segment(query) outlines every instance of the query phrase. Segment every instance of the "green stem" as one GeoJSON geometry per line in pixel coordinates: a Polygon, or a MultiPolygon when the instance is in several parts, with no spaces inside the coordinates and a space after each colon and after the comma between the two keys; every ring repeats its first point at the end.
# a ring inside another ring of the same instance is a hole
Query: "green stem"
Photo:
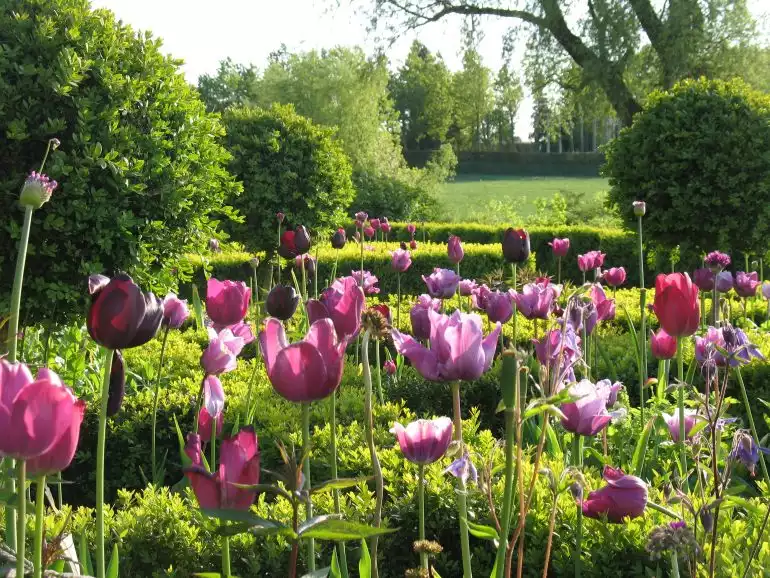
{"type": "MultiPolygon", "coordinates": [[[[515,303],[513,304],[512,327],[512,348],[515,350],[517,346],[517,308],[515,303]]],[[[517,283],[517,263],[512,263],[511,267],[512,271],[513,287],[514,292],[516,291],[517,283]]]]}
{"type": "MultiPolygon", "coordinates": [[[[332,479],[338,479],[337,451],[336,412],[336,399],[337,391],[331,393],[330,399],[331,409],[330,427],[331,463],[331,469],[332,479]]],[[[348,573],[345,542],[341,541],[337,544],[340,557],[339,561],[342,578],[348,578],[348,573]]],[[[339,515],[341,512],[339,489],[334,489],[333,494],[335,513],[339,515]]]]}
{"type": "MultiPolygon", "coordinates": [[[[462,477],[458,477],[457,501],[459,518],[461,547],[463,566],[463,578],[472,578],[471,558],[470,549],[468,525],[466,491],[466,485],[462,477]]],[[[460,406],[460,383],[456,381],[452,383],[454,423],[454,435],[455,439],[458,443],[460,455],[464,453],[462,430],[462,420],[460,406]]]]}
{"type": "Polygon", "coordinates": [[[645,418],[645,410],[644,387],[647,380],[647,340],[646,317],[646,288],[642,287],[640,294],[640,310],[641,318],[640,325],[639,348],[639,383],[640,405],[640,420],[643,425],[645,418]]]}
{"type": "Polygon", "coordinates": [[[224,578],[229,578],[231,575],[231,564],[230,555],[229,540],[229,536],[225,535],[226,536],[222,536],[222,567],[224,578]]]}
{"type": "Polygon", "coordinates": [[[156,467],[157,462],[156,451],[156,437],[157,413],[159,400],[160,384],[167,342],[170,327],[167,324],[163,337],[160,356],[156,378],[154,386],[153,414],[152,418],[151,435],[151,464],[152,478],[154,483],[159,484],[163,480],[159,480],[159,473],[156,467]]]}
{"type": "Polygon", "coordinates": [[[17,474],[17,509],[18,513],[16,535],[17,533],[17,543],[16,554],[17,558],[16,571],[16,576],[23,577],[25,573],[26,517],[26,462],[23,460],[18,460],[16,464],[17,474]]]}
{"type": "MultiPolygon", "coordinates": [[[[462,299],[460,291],[460,286],[458,282],[457,292],[458,310],[462,312],[462,299]]],[[[456,265],[456,272],[459,279],[460,276],[460,266],[459,261],[456,265]]]]}
{"type": "Polygon", "coordinates": [[[675,550],[670,553],[671,561],[671,578],[680,578],[677,553],[675,550]]]}
{"type": "MultiPolygon", "coordinates": [[[[308,496],[307,505],[306,520],[313,518],[313,507],[310,493],[311,489],[310,452],[311,450],[310,423],[310,402],[304,402],[302,405],[302,430],[303,452],[304,460],[303,471],[305,479],[305,489],[308,496]]],[[[313,538],[309,538],[308,543],[307,562],[309,572],[315,571],[315,543],[313,538]]]]}
{"type": "Polygon", "coordinates": [[[36,483],[36,516],[35,531],[34,554],[33,565],[34,563],[34,578],[42,578],[43,569],[42,562],[42,550],[45,515],[45,493],[46,483],[45,476],[41,476],[36,483]]]}
{"type": "Polygon", "coordinates": [[[561,257],[557,257],[557,284],[561,284],[561,257]]]}
{"type": "MultiPolygon", "coordinates": [[[[582,499],[577,505],[576,534],[576,546],[574,558],[575,566],[575,577],[580,578],[582,573],[582,524],[583,520],[582,505],[582,499]]],[[[574,433],[573,438],[572,456],[573,466],[581,469],[583,465],[583,440],[582,436],[574,433]]]]}
{"type": "Polygon", "coordinates": [[[378,339],[375,339],[375,351],[376,373],[376,381],[377,385],[378,397],[380,405],[384,405],[384,398],[382,386],[381,370],[380,349],[380,344],[378,339]]]}
{"type": "Polygon", "coordinates": [[[654,502],[648,501],[647,503],[647,507],[662,513],[668,516],[677,520],[683,520],[682,516],[671,510],[654,502]]]}
{"type": "Polygon", "coordinates": [[[700,294],[700,299],[701,321],[701,330],[705,329],[706,325],[706,316],[705,299],[705,295],[702,291],[700,294]]]}
{"type": "Polygon", "coordinates": [[[110,375],[114,350],[107,348],[103,348],[103,371],[104,373],[98,427],[96,478],[96,513],[97,535],[97,578],[105,578],[106,573],[104,511],[104,482],[106,435],[107,405],[108,407],[110,375]]]}
{"type": "Polygon", "coordinates": [[[638,216],[638,239],[639,259],[640,281],[640,287],[642,290],[645,286],[644,271],[644,264],[643,241],[643,235],[642,216],[638,216]]]}
{"type": "MultiPolygon", "coordinates": [[[[362,342],[362,356],[363,374],[365,387],[366,439],[371,459],[376,489],[376,501],[373,525],[376,529],[381,526],[382,509],[384,490],[383,476],[374,441],[374,429],[372,403],[373,396],[371,370],[369,363],[368,350],[370,335],[370,331],[366,330],[363,335],[362,342]]],[[[378,535],[370,538],[372,567],[371,578],[378,578],[378,535]]]]}
{"type": "MultiPolygon", "coordinates": [[[[281,258],[279,254],[276,254],[277,268],[277,281],[279,285],[281,282],[281,258]]],[[[277,227],[277,237],[278,239],[277,248],[280,248],[281,244],[281,234],[282,224],[279,220],[277,227]]]]}
{"type": "Polygon", "coordinates": [[[396,328],[400,330],[400,323],[401,301],[401,274],[399,271],[397,274],[397,301],[396,324],[396,328]]]}
{"type": "MultiPolygon", "coordinates": [[[[751,432],[754,439],[754,443],[758,444],[760,439],[758,435],[746,390],[740,367],[735,367],[734,371],[740,388],[751,432]]],[[[759,453],[760,464],[764,478],[770,488],[770,475],[769,475],[763,452],[761,450],[759,453]]]]}
{"type": "MultiPolygon", "coordinates": [[[[503,578],[505,565],[504,561],[510,528],[511,515],[513,504],[514,466],[514,441],[515,411],[513,407],[505,408],[505,480],[503,506],[501,517],[501,528],[502,530],[497,551],[496,574],[496,578],[503,578]]],[[[518,388],[517,384],[513,386],[518,388]]]]}
{"type": "Polygon", "coordinates": [[[338,268],[339,256],[340,251],[338,248],[335,252],[335,260],[334,265],[332,270],[332,274],[330,280],[329,279],[331,285],[336,278],[336,273],[338,268]]]}
{"type": "Polygon", "coordinates": [[[686,435],[685,430],[684,395],[684,379],[683,356],[682,338],[680,336],[677,340],[677,350],[678,378],[679,382],[678,387],[678,399],[679,431],[680,461],[682,471],[682,475],[686,480],[687,472],[686,447],[685,442],[686,435]]]}
{"type": "MultiPolygon", "coordinates": [[[[426,537],[425,532],[425,522],[424,487],[424,470],[425,466],[422,463],[418,465],[418,508],[419,524],[418,529],[420,541],[424,541],[426,537]]],[[[422,569],[426,571],[428,570],[428,558],[426,552],[420,552],[420,564],[422,569]]]]}
{"type": "Polygon", "coordinates": [[[719,320],[719,292],[716,285],[716,273],[715,275],[713,293],[712,313],[713,317],[713,324],[716,328],[719,320]]]}

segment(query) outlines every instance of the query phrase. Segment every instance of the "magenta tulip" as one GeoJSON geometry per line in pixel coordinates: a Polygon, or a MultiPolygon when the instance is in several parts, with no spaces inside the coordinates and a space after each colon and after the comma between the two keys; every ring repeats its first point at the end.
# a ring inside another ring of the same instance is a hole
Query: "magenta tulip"
{"type": "Polygon", "coordinates": [[[603,288],[600,284],[596,283],[591,288],[590,293],[592,301],[596,309],[598,321],[608,321],[614,319],[616,311],[615,300],[611,298],[608,298],[603,288]]]}
{"type": "Polygon", "coordinates": [[[309,299],[306,306],[310,325],[320,319],[328,318],[332,320],[339,339],[341,340],[353,337],[358,334],[361,322],[361,317],[365,302],[365,297],[355,277],[344,277],[336,280],[331,286],[322,293],[319,300],[309,299]]]}
{"type": "Polygon", "coordinates": [[[303,340],[292,344],[288,343],[283,325],[278,319],[268,318],[264,330],[259,334],[260,345],[268,376],[276,392],[288,400],[295,402],[308,402],[326,398],[339,387],[342,374],[345,351],[348,341],[339,339],[332,319],[321,319],[314,322],[303,340]]]}
{"type": "Polygon", "coordinates": [[[247,313],[251,296],[251,289],[242,281],[237,282],[229,280],[221,281],[214,278],[210,278],[207,285],[206,302],[206,311],[208,315],[215,324],[221,327],[233,325],[243,320],[247,313]]]}
{"type": "Polygon", "coordinates": [[[664,329],[660,329],[657,333],[651,333],[650,338],[650,344],[652,355],[659,360],[668,359],[672,359],[676,356],[677,348],[677,343],[676,339],[668,334],[664,329]]]}
{"type": "Polygon", "coordinates": [[[552,247],[553,253],[555,257],[564,257],[568,254],[570,246],[570,240],[567,238],[554,238],[551,242],[547,243],[552,247]]]}
{"type": "Polygon", "coordinates": [[[380,228],[382,232],[386,234],[390,233],[392,229],[392,225],[388,221],[387,217],[382,217],[380,220],[380,228]]]}
{"type": "Polygon", "coordinates": [[[495,323],[505,323],[510,320],[513,314],[513,298],[509,292],[491,291],[484,296],[484,310],[487,314],[489,321],[495,323]]]}
{"type": "Polygon", "coordinates": [[[363,278],[361,270],[351,271],[351,276],[355,279],[357,283],[363,290],[366,295],[377,294],[381,291],[376,285],[378,282],[378,278],[369,271],[363,271],[363,278]]]}
{"type": "Polygon", "coordinates": [[[475,281],[470,279],[465,279],[459,282],[459,286],[460,296],[471,296],[478,287],[475,281]]]}
{"type": "Polygon", "coordinates": [[[417,301],[410,311],[410,317],[412,328],[412,332],[415,338],[420,339],[429,339],[431,331],[431,325],[428,313],[430,309],[435,312],[440,311],[442,302],[438,299],[433,299],[430,295],[424,294],[418,297],[417,301]]]}
{"type": "Polygon", "coordinates": [[[603,472],[603,477],[607,481],[607,485],[596,491],[591,492],[582,503],[582,511],[584,516],[597,519],[605,516],[610,522],[621,523],[624,518],[635,518],[642,515],[647,504],[648,492],[647,486],[644,481],[637,477],[624,474],[621,470],[606,465],[603,472]]]}
{"type": "Polygon", "coordinates": [[[163,299],[163,324],[171,328],[176,329],[180,328],[189,316],[190,312],[186,300],[180,300],[174,293],[170,293],[163,299]]]}
{"type": "Polygon", "coordinates": [[[576,401],[563,404],[560,409],[564,415],[562,422],[563,427],[568,431],[585,436],[594,436],[610,423],[611,417],[606,408],[610,395],[612,386],[609,380],[602,380],[595,384],[585,379],[569,387],[569,393],[576,401]]]}
{"type": "Polygon", "coordinates": [[[453,297],[456,293],[461,278],[453,271],[448,269],[435,268],[433,273],[427,277],[423,275],[422,278],[427,286],[428,292],[433,298],[445,299],[453,297]]]}
{"type": "Polygon", "coordinates": [[[602,267],[604,262],[605,254],[598,251],[590,251],[586,253],[578,256],[578,266],[581,272],[586,272],[597,269],[602,267]]]}
{"type": "Polygon", "coordinates": [[[410,423],[405,427],[399,423],[395,423],[391,431],[396,437],[404,457],[412,463],[426,465],[438,461],[445,453],[452,439],[453,427],[452,420],[446,416],[431,420],[420,419],[410,423]]]}
{"type": "Polygon", "coordinates": [[[408,270],[412,263],[410,252],[403,249],[397,249],[397,250],[390,252],[391,258],[391,266],[396,271],[402,273],[408,270]]]}
{"type": "Polygon", "coordinates": [[[255,336],[253,332],[249,323],[245,321],[243,321],[229,327],[234,336],[243,339],[245,346],[251,343],[255,340],[255,336]]]}
{"type": "MultiPolygon", "coordinates": [[[[680,441],[680,425],[679,412],[674,410],[673,415],[662,413],[662,416],[667,426],[672,439],[676,443],[680,441]]],[[[687,439],[691,438],[690,433],[697,421],[697,411],[688,409],[684,411],[685,417],[685,438],[687,439]]]]}
{"type": "Polygon", "coordinates": [[[408,224],[406,228],[411,238],[413,238],[415,234],[416,230],[416,226],[413,224],[408,224]]]}
{"type": "Polygon", "coordinates": [[[207,375],[217,375],[232,371],[237,367],[237,357],[240,353],[245,345],[245,340],[234,335],[231,329],[225,328],[218,333],[213,329],[209,327],[208,332],[210,341],[208,346],[201,356],[201,365],[207,375]]]}
{"type": "Polygon", "coordinates": [[[397,371],[397,367],[394,361],[392,360],[388,360],[383,364],[383,368],[386,374],[390,375],[394,375],[397,371]]]}
{"type": "Polygon", "coordinates": [[[77,400],[69,389],[53,371],[42,367],[34,380],[26,364],[12,363],[0,358],[0,430],[3,434],[0,438],[0,455],[22,460],[39,459],[33,464],[37,473],[54,472],[66,468],[72,459],[79,437],[79,432],[85,408],[84,402],[77,400]]]}
{"type": "Polygon", "coordinates": [[[701,291],[706,292],[712,291],[714,287],[714,272],[708,268],[699,268],[694,271],[692,279],[693,282],[701,291]]]}
{"type": "Polygon", "coordinates": [[[369,221],[370,227],[375,231],[381,230],[380,229],[381,224],[379,219],[377,218],[371,218],[369,221]]]}
{"type": "Polygon", "coordinates": [[[455,235],[451,235],[448,240],[447,251],[449,259],[452,263],[457,264],[463,260],[464,256],[464,251],[461,243],[461,239],[455,235]]]}
{"type": "Polygon", "coordinates": [[[603,277],[607,284],[612,287],[618,287],[624,284],[626,280],[627,275],[625,270],[622,266],[617,268],[611,268],[604,272],[603,277]]]}
{"type": "Polygon", "coordinates": [[[370,239],[374,237],[375,233],[375,229],[371,226],[366,226],[363,230],[365,236],[370,239]]]}
{"type": "Polygon", "coordinates": [[[756,271],[748,273],[740,271],[735,274],[735,282],[734,287],[737,294],[740,297],[746,298],[755,296],[758,288],[760,284],[758,279],[758,275],[756,271]]]}
{"type": "Polygon", "coordinates": [[[523,316],[529,319],[547,319],[556,300],[559,296],[561,291],[561,286],[551,284],[547,278],[538,279],[536,283],[529,283],[524,286],[520,294],[510,289],[509,292],[515,302],[517,311],[521,312],[523,316]]]}
{"type": "Polygon", "coordinates": [[[688,274],[684,273],[673,273],[667,275],[659,274],[656,279],[655,298],[653,308],[662,328],[670,335],[674,337],[681,337],[693,335],[699,327],[700,321],[700,312],[697,287],[693,285],[688,274]]]}
{"type": "Polygon", "coordinates": [[[430,350],[411,337],[393,329],[392,334],[396,350],[410,360],[417,370],[426,379],[435,381],[476,380],[491,367],[501,327],[501,323],[496,323],[495,329],[485,338],[482,329],[482,319],[476,314],[467,314],[457,310],[451,315],[442,315],[428,308],[428,317],[430,324],[430,350]]]}
{"type": "Polygon", "coordinates": [[[208,472],[203,465],[200,436],[196,434],[188,434],[185,452],[192,461],[192,465],[184,470],[201,508],[205,510],[227,510],[248,511],[256,498],[256,490],[239,487],[258,485],[260,475],[260,455],[257,437],[252,427],[245,427],[234,437],[223,440],[221,445],[219,465],[216,474],[208,472]]]}

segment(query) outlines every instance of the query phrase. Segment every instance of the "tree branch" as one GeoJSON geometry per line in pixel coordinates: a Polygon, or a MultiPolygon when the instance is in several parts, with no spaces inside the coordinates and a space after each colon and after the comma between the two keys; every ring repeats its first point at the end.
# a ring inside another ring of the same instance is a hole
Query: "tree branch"
{"type": "Polygon", "coordinates": [[[664,28],[664,24],[660,18],[649,0],[628,0],[641,25],[656,52],[659,52],[661,42],[663,41],[664,28]]]}
{"type": "Polygon", "coordinates": [[[413,28],[419,27],[429,23],[435,22],[448,15],[454,14],[467,16],[476,15],[483,15],[517,19],[539,26],[545,26],[545,21],[541,18],[527,11],[492,7],[484,7],[470,4],[466,5],[458,5],[452,4],[444,0],[440,0],[437,4],[442,5],[441,9],[430,15],[426,15],[415,9],[404,5],[397,0],[384,0],[389,4],[411,16],[417,20],[413,28]]]}

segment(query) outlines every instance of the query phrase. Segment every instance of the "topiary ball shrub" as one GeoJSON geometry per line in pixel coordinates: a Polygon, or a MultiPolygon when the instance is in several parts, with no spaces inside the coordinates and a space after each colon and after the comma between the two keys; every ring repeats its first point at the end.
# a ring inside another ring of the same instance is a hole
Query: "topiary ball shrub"
{"type": "Polygon", "coordinates": [[[281,212],[285,214],[289,223],[303,225],[317,232],[330,231],[347,221],[346,212],[355,195],[351,180],[351,168],[348,158],[338,143],[333,140],[334,130],[316,125],[308,119],[297,114],[292,105],[275,105],[268,109],[246,107],[229,109],[222,116],[227,130],[226,145],[232,154],[230,169],[243,183],[244,191],[233,203],[244,218],[244,223],[232,225],[232,236],[250,248],[267,250],[275,247],[277,242],[277,228],[276,213],[281,212]]]}
{"type": "Polygon", "coordinates": [[[34,213],[24,283],[21,319],[26,326],[41,321],[64,321],[83,315],[87,302],[86,279],[90,273],[112,273],[121,270],[131,273],[140,285],[161,293],[176,284],[175,269],[183,270],[188,252],[197,252],[215,232],[216,214],[228,214],[225,201],[240,189],[225,167],[230,156],[218,141],[223,132],[216,116],[209,113],[179,71],[179,62],[161,53],[161,42],[122,24],[108,10],[91,10],[86,0],[4,0],[0,5],[0,215],[0,272],[0,312],[7,312],[23,215],[17,198],[29,170],[38,170],[49,138],[58,138],[62,145],[50,154],[44,171],[60,183],[50,201],[34,213]]]}
{"type": "Polygon", "coordinates": [[[603,169],[611,185],[607,202],[617,209],[630,227],[637,226],[631,203],[636,200],[647,201],[647,213],[644,219],[645,239],[669,250],[680,244],[682,257],[689,257],[687,264],[702,253],[717,248],[724,251],[755,253],[766,250],[770,227],[770,96],[752,90],[740,81],[726,82],[701,79],[681,82],[668,92],[654,92],[650,96],[644,110],[636,116],[632,125],[622,130],[619,137],[606,146],[607,162],[603,169]]]}

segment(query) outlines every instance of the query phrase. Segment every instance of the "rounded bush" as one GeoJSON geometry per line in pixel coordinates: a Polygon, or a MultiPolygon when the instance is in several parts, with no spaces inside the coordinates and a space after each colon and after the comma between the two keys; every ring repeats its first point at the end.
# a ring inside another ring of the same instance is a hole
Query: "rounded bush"
{"type": "Polygon", "coordinates": [[[251,248],[273,249],[277,242],[277,228],[276,213],[283,212],[290,224],[302,224],[315,232],[328,231],[347,221],[346,212],[355,195],[351,180],[351,167],[347,157],[338,143],[333,140],[334,130],[317,126],[308,119],[297,114],[292,106],[275,104],[269,109],[252,108],[248,107],[229,109],[222,116],[227,130],[226,144],[233,156],[230,166],[231,171],[243,182],[244,192],[232,202],[245,219],[243,223],[232,227],[233,237],[251,248]]]}
{"type": "Polygon", "coordinates": [[[0,225],[0,310],[7,312],[23,215],[18,197],[28,171],[38,170],[49,139],[58,138],[62,145],[50,154],[44,171],[60,183],[51,200],[33,214],[20,320],[27,325],[40,321],[62,321],[82,315],[87,303],[86,278],[92,273],[130,272],[141,286],[162,292],[176,284],[175,269],[183,270],[187,252],[196,252],[215,231],[214,213],[229,213],[223,203],[240,189],[225,168],[229,155],[217,140],[223,132],[216,116],[207,113],[201,101],[179,71],[179,62],[163,54],[159,41],[117,22],[111,11],[90,9],[88,0],[4,0],[0,5],[0,213],[4,216],[0,225]]]}
{"type": "Polygon", "coordinates": [[[682,82],[668,92],[651,93],[644,111],[606,147],[607,162],[603,170],[610,180],[609,203],[617,208],[629,226],[636,226],[631,203],[636,200],[647,201],[647,213],[643,220],[646,239],[669,250],[680,244],[682,255],[691,256],[714,249],[755,253],[766,250],[770,227],[770,97],[750,89],[740,81],[726,82],[701,79],[682,82]]]}

